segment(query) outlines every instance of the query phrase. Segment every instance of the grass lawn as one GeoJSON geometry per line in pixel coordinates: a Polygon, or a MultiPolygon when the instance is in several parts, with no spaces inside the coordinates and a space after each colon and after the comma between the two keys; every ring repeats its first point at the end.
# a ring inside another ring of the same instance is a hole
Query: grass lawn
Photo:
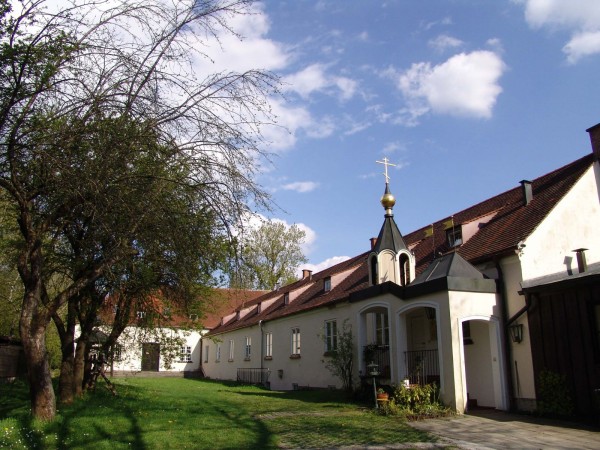
{"type": "Polygon", "coordinates": [[[335,391],[301,391],[287,392],[269,391],[258,387],[229,384],[197,379],[132,377],[115,380],[119,396],[113,398],[100,381],[96,392],[67,407],[60,407],[56,420],[50,424],[32,421],[29,414],[28,391],[22,383],[0,385],[0,448],[87,449],[245,449],[312,448],[434,442],[435,438],[411,428],[402,419],[377,415],[369,408],[345,401],[343,393],[335,391]]]}

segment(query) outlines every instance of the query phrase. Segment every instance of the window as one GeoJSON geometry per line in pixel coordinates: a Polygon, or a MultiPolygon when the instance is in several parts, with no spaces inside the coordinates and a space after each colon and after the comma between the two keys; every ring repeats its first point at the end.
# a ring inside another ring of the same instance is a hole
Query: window
{"type": "Polygon", "coordinates": [[[299,328],[294,328],[292,329],[292,333],[291,352],[292,356],[299,356],[300,354],[301,337],[299,328]]]}
{"type": "Polygon", "coordinates": [[[251,337],[246,337],[245,340],[245,360],[250,360],[251,354],[251,337]]]}
{"type": "Polygon", "coordinates": [[[117,343],[115,343],[113,347],[113,351],[112,360],[115,362],[122,361],[122,352],[123,346],[117,343]]]}
{"type": "Polygon", "coordinates": [[[324,280],[324,291],[327,292],[331,290],[331,277],[326,277],[324,280]]]}
{"type": "Polygon", "coordinates": [[[272,358],[272,339],[273,337],[272,332],[267,332],[265,335],[265,358],[272,358]]]}
{"type": "Polygon", "coordinates": [[[456,247],[461,245],[462,243],[462,230],[460,225],[458,225],[446,230],[446,234],[449,247],[456,247]]]}
{"type": "Polygon", "coordinates": [[[216,347],[216,362],[220,362],[221,356],[221,345],[219,342],[216,347]]]}
{"type": "Polygon", "coordinates": [[[284,296],[284,305],[289,305],[289,293],[285,293],[284,296]]]}
{"type": "MultiPolygon", "coordinates": [[[[182,362],[187,363],[192,362],[191,346],[185,346],[185,345],[180,347],[180,351],[179,362],[182,362]]],[[[208,349],[206,352],[208,353],[208,349]]]]}
{"type": "Polygon", "coordinates": [[[230,340],[229,343],[229,361],[233,361],[234,359],[234,340],[230,340]]]}
{"type": "Polygon", "coordinates": [[[336,320],[330,320],[325,322],[325,352],[335,352],[337,349],[337,342],[338,338],[337,333],[337,324],[336,320]]]}
{"type": "Polygon", "coordinates": [[[376,345],[389,345],[389,330],[388,317],[386,313],[377,313],[375,316],[376,345]]]}
{"type": "Polygon", "coordinates": [[[145,318],[146,314],[146,312],[144,311],[137,311],[136,316],[138,319],[142,319],[145,318]]]}
{"type": "Polygon", "coordinates": [[[198,314],[190,314],[189,317],[190,320],[194,321],[198,319],[198,314]]]}

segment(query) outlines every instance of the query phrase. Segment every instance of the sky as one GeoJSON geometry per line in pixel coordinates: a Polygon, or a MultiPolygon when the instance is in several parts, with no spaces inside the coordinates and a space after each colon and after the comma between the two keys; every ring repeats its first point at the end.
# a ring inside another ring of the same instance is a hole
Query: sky
{"type": "Polygon", "coordinates": [[[396,199],[395,220],[404,235],[518,185],[520,180],[536,178],[592,152],[586,129],[600,122],[600,0],[376,0],[267,0],[254,5],[253,14],[236,18],[232,24],[244,39],[229,38],[222,43],[222,55],[213,64],[240,69],[249,65],[281,76],[283,97],[271,99],[281,128],[264,131],[274,160],[257,179],[278,206],[267,218],[298,225],[306,231],[304,250],[310,262],[301,267],[316,270],[369,250],[369,238],[377,236],[385,213],[379,202],[385,186],[383,165],[375,163],[385,158],[396,165],[389,168],[390,188],[396,199]]]}
{"type": "MultiPolygon", "coordinates": [[[[278,126],[263,126],[264,150],[272,154],[272,163],[263,166],[255,181],[273,197],[273,212],[259,211],[268,219],[297,225],[307,233],[303,249],[310,263],[297,268],[317,271],[371,249],[369,239],[378,235],[385,214],[380,202],[385,186],[383,159],[389,160],[389,186],[396,199],[395,220],[404,235],[519,185],[519,180],[536,178],[592,152],[586,129],[600,122],[600,0],[266,0],[253,2],[246,13],[227,17],[230,32],[224,29],[215,36],[191,25],[188,31],[194,38],[190,69],[200,75],[226,71],[265,70],[280,78],[281,95],[268,98],[278,126]]],[[[121,27],[122,34],[139,39],[137,28],[121,27]]],[[[63,8],[66,0],[49,0],[45,4],[63,8]]],[[[95,5],[112,6],[111,0],[95,5]]]]}

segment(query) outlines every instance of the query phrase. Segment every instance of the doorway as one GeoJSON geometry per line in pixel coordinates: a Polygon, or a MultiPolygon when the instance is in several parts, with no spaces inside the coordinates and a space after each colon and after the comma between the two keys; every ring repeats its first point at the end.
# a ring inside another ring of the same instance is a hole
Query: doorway
{"type": "Polygon", "coordinates": [[[141,371],[153,371],[158,372],[159,370],[160,348],[160,344],[156,343],[142,343],[142,352],[141,371]]]}

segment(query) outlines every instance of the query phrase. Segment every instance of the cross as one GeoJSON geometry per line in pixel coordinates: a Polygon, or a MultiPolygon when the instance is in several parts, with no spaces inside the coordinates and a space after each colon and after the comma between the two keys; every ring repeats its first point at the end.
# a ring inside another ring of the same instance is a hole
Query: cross
{"type": "Polygon", "coordinates": [[[386,181],[386,184],[389,184],[388,167],[389,166],[396,166],[396,164],[390,163],[386,156],[385,158],[384,156],[383,161],[376,161],[376,163],[384,164],[385,168],[385,172],[384,173],[386,181]]]}

